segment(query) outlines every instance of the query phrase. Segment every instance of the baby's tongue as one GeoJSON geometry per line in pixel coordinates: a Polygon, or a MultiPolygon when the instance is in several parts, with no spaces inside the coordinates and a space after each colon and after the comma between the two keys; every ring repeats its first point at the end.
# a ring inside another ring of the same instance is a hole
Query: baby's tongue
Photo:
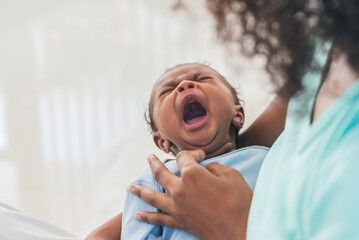
{"type": "Polygon", "coordinates": [[[199,116],[187,121],[188,126],[189,125],[192,125],[197,123],[203,120],[204,117],[205,119],[205,115],[203,116],[199,116]]]}
{"type": "Polygon", "coordinates": [[[201,121],[206,115],[206,111],[199,102],[192,102],[187,105],[185,109],[185,122],[190,125],[195,124],[201,121]]]}

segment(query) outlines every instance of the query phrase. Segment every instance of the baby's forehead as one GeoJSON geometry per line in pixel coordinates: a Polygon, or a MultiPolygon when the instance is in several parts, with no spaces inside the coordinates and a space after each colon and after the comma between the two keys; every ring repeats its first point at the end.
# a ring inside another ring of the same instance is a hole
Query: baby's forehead
{"type": "Polygon", "coordinates": [[[176,66],[168,70],[162,75],[160,77],[157,81],[154,87],[155,88],[168,82],[171,82],[176,80],[181,81],[181,80],[193,78],[193,76],[204,73],[215,74],[219,76],[220,76],[218,72],[208,66],[200,64],[194,64],[184,64],[176,66]]]}

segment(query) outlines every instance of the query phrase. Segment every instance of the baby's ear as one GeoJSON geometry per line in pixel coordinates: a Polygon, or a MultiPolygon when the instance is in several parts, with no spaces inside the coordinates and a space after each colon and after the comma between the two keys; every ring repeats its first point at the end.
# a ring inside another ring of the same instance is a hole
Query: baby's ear
{"type": "Polygon", "coordinates": [[[169,153],[171,145],[171,142],[169,140],[165,139],[162,138],[160,133],[158,132],[160,131],[158,131],[153,134],[153,139],[157,147],[163,151],[167,153],[169,153]]]}
{"type": "Polygon", "coordinates": [[[233,116],[232,123],[237,129],[241,129],[243,126],[245,118],[244,111],[243,107],[240,105],[236,105],[235,108],[235,112],[233,116]]]}

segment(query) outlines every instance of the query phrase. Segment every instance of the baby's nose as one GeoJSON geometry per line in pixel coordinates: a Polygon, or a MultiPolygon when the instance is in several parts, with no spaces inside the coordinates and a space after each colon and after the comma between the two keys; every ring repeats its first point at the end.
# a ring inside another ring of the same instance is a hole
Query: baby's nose
{"type": "Polygon", "coordinates": [[[177,90],[178,92],[182,92],[186,90],[191,89],[195,87],[195,83],[196,82],[186,80],[182,81],[177,87],[177,90]]]}

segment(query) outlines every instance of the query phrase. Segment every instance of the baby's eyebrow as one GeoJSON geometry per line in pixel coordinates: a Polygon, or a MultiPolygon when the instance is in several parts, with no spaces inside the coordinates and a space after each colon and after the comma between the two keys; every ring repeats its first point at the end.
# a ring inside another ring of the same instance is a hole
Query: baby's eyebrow
{"type": "Polygon", "coordinates": [[[172,78],[170,79],[169,79],[160,85],[158,89],[161,89],[169,86],[172,87],[177,85],[176,79],[172,78]]]}
{"type": "Polygon", "coordinates": [[[156,92],[159,93],[164,89],[168,87],[176,87],[181,81],[186,80],[191,80],[193,81],[197,79],[200,75],[205,74],[214,74],[210,72],[201,71],[197,71],[199,72],[195,72],[181,75],[176,78],[171,78],[166,81],[163,83],[158,87],[156,92]]]}
{"type": "Polygon", "coordinates": [[[194,75],[194,79],[196,79],[201,75],[209,74],[210,75],[214,75],[214,73],[213,72],[199,71],[201,72],[196,72],[194,75]]]}
{"type": "Polygon", "coordinates": [[[156,95],[160,94],[163,90],[169,87],[171,87],[175,88],[177,85],[173,80],[175,79],[171,79],[158,86],[158,87],[156,91],[156,95]]]}
{"type": "Polygon", "coordinates": [[[186,74],[185,74],[178,76],[176,80],[179,82],[186,79],[187,80],[196,80],[200,75],[205,74],[211,74],[210,72],[198,71],[199,72],[194,72],[186,74]]]}

